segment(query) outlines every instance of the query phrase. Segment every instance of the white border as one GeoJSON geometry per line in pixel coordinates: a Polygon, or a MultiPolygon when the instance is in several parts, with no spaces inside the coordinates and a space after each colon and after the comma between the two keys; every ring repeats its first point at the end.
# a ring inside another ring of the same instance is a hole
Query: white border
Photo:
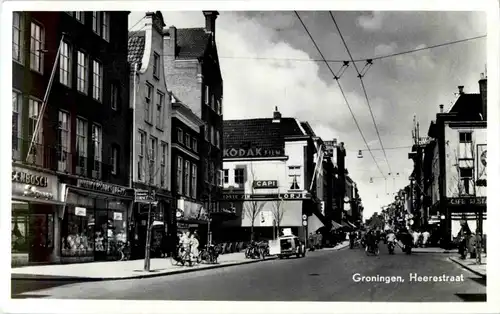
{"type": "MultiPolygon", "coordinates": [[[[331,1],[253,1],[146,1],[136,1],[132,2],[120,1],[33,1],[3,2],[1,12],[2,24],[1,33],[2,47],[11,47],[11,29],[12,17],[11,12],[15,10],[86,10],[119,10],[142,11],[146,8],[179,11],[197,11],[216,8],[221,11],[238,10],[356,10],[364,11],[375,10],[391,10],[474,11],[488,11],[488,99],[489,103],[488,140],[490,144],[490,163],[488,193],[488,217],[489,247],[494,248],[493,243],[497,244],[499,229],[495,222],[500,221],[498,207],[499,203],[498,182],[500,172],[499,161],[499,97],[498,93],[499,79],[499,45],[498,18],[499,10],[498,1],[493,0],[439,1],[431,0],[409,1],[331,1]]],[[[72,300],[10,300],[10,282],[9,273],[0,271],[0,282],[4,285],[2,291],[2,310],[11,313],[88,313],[97,312],[138,313],[146,311],[152,313],[172,312],[193,313],[267,313],[271,312],[304,313],[325,313],[334,312],[358,313],[362,312],[403,313],[423,312],[434,313],[440,312],[467,313],[495,312],[499,310],[500,280],[497,267],[499,250],[492,249],[488,253],[489,264],[494,266],[488,268],[488,303],[372,303],[364,305],[353,303],[316,303],[299,302],[292,305],[283,302],[186,302],[142,301],[94,301],[72,300]]],[[[2,184],[1,229],[4,234],[0,239],[2,249],[7,253],[0,261],[6,269],[10,269],[10,246],[8,233],[10,229],[10,198],[11,184],[9,179],[10,161],[10,153],[1,155],[0,180],[2,184]]],[[[12,63],[11,59],[5,55],[1,58],[0,69],[5,78],[1,82],[0,94],[1,98],[0,115],[5,121],[0,124],[0,136],[4,147],[10,147],[10,120],[11,112],[10,102],[12,63]]]]}

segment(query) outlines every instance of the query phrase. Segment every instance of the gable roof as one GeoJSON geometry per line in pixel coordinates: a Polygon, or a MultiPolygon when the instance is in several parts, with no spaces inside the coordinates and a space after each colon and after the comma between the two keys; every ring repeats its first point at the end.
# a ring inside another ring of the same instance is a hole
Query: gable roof
{"type": "Polygon", "coordinates": [[[177,29],[177,40],[176,57],[179,59],[193,59],[198,58],[203,56],[206,50],[208,44],[211,38],[211,34],[206,32],[204,28],[185,28],[181,29],[177,29]]]}
{"type": "Polygon", "coordinates": [[[301,125],[304,130],[305,130],[306,134],[311,136],[315,137],[316,135],[312,129],[308,122],[301,122],[301,125]]]}
{"type": "Polygon", "coordinates": [[[480,116],[482,112],[482,99],[480,94],[461,94],[453,106],[448,113],[456,113],[457,116],[466,118],[466,120],[471,121],[482,120],[480,116]]]}
{"type": "Polygon", "coordinates": [[[281,118],[280,123],[273,123],[271,118],[262,118],[260,119],[232,120],[223,120],[223,138],[224,148],[238,148],[246,144],[252,145],[264,149],[269,149],[284,148],[285,137],[290,136],[301,136],[305,135],[300,128],[295,118],[281,118]]]}
{"type": "Polygon", "coordinates": [[[129,33],[128,44],[128,61],[131,65],[137,63],[140,68],[145,48],[145,31],[133,31],[129,33]]]}

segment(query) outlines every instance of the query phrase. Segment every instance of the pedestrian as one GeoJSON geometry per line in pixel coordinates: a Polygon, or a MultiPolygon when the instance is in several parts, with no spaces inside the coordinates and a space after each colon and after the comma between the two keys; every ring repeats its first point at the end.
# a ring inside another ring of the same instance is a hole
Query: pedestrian
{"type": "Polygon", "coordinates": [[[422,234],[423,239],[422,243],[423,241],[423,246],[426,247],[430,237],[430,233],[427,228],[426,228],[424,232],[422,234]]]}
{"type": "Polygon", "coordinates": [[[191,257],[193,261],[197,259],[199,254],[198,250],[199,244],[199,242],[197,238],[197,232],[195,231],[189,236],[188,241],[188,242],[190,246],[191,257]]]}

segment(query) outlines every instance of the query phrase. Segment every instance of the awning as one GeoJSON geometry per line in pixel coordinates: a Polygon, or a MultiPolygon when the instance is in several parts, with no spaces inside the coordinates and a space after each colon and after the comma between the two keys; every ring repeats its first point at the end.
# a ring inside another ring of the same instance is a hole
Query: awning
{"type": "Polygon", "coordinates": [[[342,225],[332,220],[332,222],[331,220],[332,226],[331,231],[336,230],[342,228],[342,225]]]}
{"type": "Polygon", "coordinates": [[[314,215],[309,216],[308,219],[308,228],[309,232],[313,232],[313,233],[317,232],[320,228],[324,227],[324,225],[321,221],[317,216],[313,214],[314,215]]]}
{"type": "Polygon", "coordinates": [[[37,199],[29,197],[23,196],[12,196],[12,203],[14,203],[17,201],[19,201],[29,203],[37,203],[50,205],[63,206],[65,205],[65,203],[55,200],[37,199]]]}
{"type": "Polygon", "coordinates": [[[345,221],[342,221],[341,223],[342,227],[349,229],[353,229],[352,225],[345,221]]]}

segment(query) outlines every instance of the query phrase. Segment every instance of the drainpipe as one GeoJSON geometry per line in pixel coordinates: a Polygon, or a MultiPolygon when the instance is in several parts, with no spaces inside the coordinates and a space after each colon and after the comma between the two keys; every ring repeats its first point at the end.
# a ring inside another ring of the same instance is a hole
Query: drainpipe
{"type": "Polygon", "coordinates": [[[136,172],[136,168],[137,166],[134,160],[136,156],[136,121],[135,117],[136,109],[136,102],[137,96],[136,85],[137,67],[137,63],[134,64],[133,77],[133,89],[132,112],[132,156],[131,160],[132,166],[131,165],[132,172],[130,176],[130,187],[133,188],[134,176],[136,172]]]}

